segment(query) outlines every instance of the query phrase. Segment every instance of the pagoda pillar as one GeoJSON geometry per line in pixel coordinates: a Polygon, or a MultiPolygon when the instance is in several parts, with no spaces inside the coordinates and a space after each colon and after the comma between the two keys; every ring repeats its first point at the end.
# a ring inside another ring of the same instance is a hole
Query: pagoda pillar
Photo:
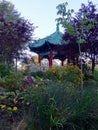
{"type": "Polygon", "coordinates": [[[49,60],[49,67],[52,67],[53,63],[52,62],[53,58],[53,54],[52,49],[50,49],[50,53],[49,60]]]}
{"type": "Polygon", "coordinates": [[[38,63],[41,67],[41,60],[40,53],[38,53],[38,63]]]}
{"type": "Polygon", "coordinates": [[[64,60],[61,60],[61,65],[64,66],[64,60]]]}

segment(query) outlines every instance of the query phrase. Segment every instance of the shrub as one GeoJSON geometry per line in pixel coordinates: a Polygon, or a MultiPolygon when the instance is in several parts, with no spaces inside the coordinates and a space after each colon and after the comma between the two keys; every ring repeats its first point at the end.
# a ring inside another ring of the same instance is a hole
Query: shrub
{"type": "Polygon", "coordinates": [[[0,77],[2,78],[9,74],[10,72],[8,68],[5,64],[0,64],[0,77]]]}
{"type": "Polygon", "coordinates": [[[57,80],[55,81],[59,80],[65,82],[63,81],[68,82],[73,82],[71,83],[79,85],[81,81],[81,78],[83,78],[83,75],[80,69],[76,66],[71,65],[67,65],[63,67],[53,67],[46,71],[46,78],[53,80],[57,80]]]}
{"type": "Polygon", "coordinates": [[[24,87],[23,84],[23,75],[19,73],[17,75],[13,73],[10,74],[1,79],[0,80],[1,83],[3,83],[3,87],[10,91],[14,91],[20,89],[22,89],[24,87]]]}
{"type": "Polygon", "coordinates": [[[45,72],[41,71],[36,71],[38,72],[31,72],[31,75],[36,78],[39,78],[37,77],[41,78],[45,78],[45,72]]]}

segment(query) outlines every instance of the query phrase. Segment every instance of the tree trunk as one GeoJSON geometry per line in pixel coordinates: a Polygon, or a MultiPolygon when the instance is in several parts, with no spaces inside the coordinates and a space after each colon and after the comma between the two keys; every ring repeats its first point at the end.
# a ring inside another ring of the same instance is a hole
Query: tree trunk
{"type": "Polygon", "coordinates": [[[94,74],[95,66],[95,55],[92,59],[92,74],[94,74]]]}

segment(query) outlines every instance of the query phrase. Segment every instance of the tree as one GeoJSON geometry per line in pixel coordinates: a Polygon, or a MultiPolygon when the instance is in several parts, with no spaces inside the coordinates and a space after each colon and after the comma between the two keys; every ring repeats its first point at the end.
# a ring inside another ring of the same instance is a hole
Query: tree
{"type": "MultiPolygon", "coordinates": [[[[78,43],[80,55],[81,57],[81,52],[84,52],[85,54],[89,54],[90,57],[92,61],[92,72],[94,72],[95,62],[95,55],[97,55],[98,53],[98,44],[97,46],[98,38],[98,14],[95,12],[97,11],[95,6],[92,2],[88,2],[88,3],[87,7],[85,4],[81,4],[81,8],[77,14],[76,12],[76,16],[72,17],[68,17],[69,16],[71,16],[68,12],[64,14],[69,18],[71,19],[65,19],[63,15],[61,14],[62,17],[60,19],[61,23],[65,29],[66,32],[65,31],[65,39],[69,40],[69,42],[73,42],[71,41],[71,37],[73,37],[73,41],[74,41],[76,45],[78,43]],[[66,37],[66,33],[67,33],[68,33],[68,37],[66,37]],[[61,21],[66,21],[64,22],[61,21]],[[62,20],[63,19],[65,20],[62,20]]],[[[64,4],[61,6],[65,6],[64,4]]]]}
{"type": "Polygon", "coordinates": [[[32,40],[32,34],[35,28],[28,21],[23,19],[19,20],[18,19],[15,23],[11,22],[6,22],[6,20],[5,19],[1,19],[0,22],[0,42],[1,40],[0,45],[0,52],[1,60],[2,62],[6,61],[4,62],[8,64],[12,63],[13,58],[14,58],[18,57],[20,53],[23,48],[23,47],[27,42],[32,40]]]}
{"type": "Polygon", "coordinates": [[[83,47],[82,51],[85,52],[86,55],[91,59],[92,63],[92,73],[94,72],[95,64],[95,58],[97,54],[98,56],[98,44],[97,46],[98,38],[98,16],[96,7],[92,2],[88,2],[88,3],[87,7],[85,4],[81,4],[81,8],[78,12],[75,19],[76,19],[75,22],[76,20],[78,21],[74,23],[78,26],[75,27],[78,28],[79,35],[81,35],[81,39],[83,39],[85,44],[82,45],[82,49],[83,47]],[[90,55],[87,55],[88,54],[90,55]]]}
{"type": "Polygon", "coordinates": [[[13,4],[11,2],[4,0],[2,1],[0,0],[0,18],[3,18],[7,20],[5,21],[12,22],[13,21],[14,23],[17,19],[21,19],[20,15],[16,9],[15,9],[13,4]]]}
{"type": "Polygon", "coordinates": [[[68,3],[66,2],[67,3],[60,4],[56,7],[58,11],[57,10],[57,15],[59,15],[59,18],[56,19],[62,26],[65,30],[65,32],[63,38],[66,42],[67,40],[69,44],[63,46],[65,50],[67,53],[65,53],[69,63],[71,62],[69,61],[73,61],[73,64],[75,64],[75,56],[79,55],[79,51],[78,44],[76,44],[77,42],[77,37],[76,30],[73,24],[73,16],[72,16],[74,12],[74,11],[73,9],[69,10],[71,9],[67,9],[67,7],[68,3]]]}
{"type": "MultiPolygon", "coordinates": [[[[59,15],[59,18],[55,19],[59,22],[57,23],[60,23],[67,33],[68,32],[70,31],[71,34],[71,31],[74,31],[73,28],[72,24],[71,26],[72,22],[72,18],[73,19],[72,15],[74,12],[74,10],[72,9],[67,9],[68,3],[67,2],[65,3],[60,4],[56,7],[58,11],[57,10],[57,15],[59,15]]],[[[73,34],[74,34],[74,33],[73,32],[73,34]]]]}
{"type": "Polygon", "coordinates": [[[1,6],[0,11],[1,9],[0,16],[0,62],[2,63],[6,63],[8,65],[12,63],[14,58],[19,58],[19,54],[22,53],[22,50],[26,43],[32,40],[33,33],[35,28],[29,21],[24,19],[25,18],[21,18],[18,12],[14,9],[14,5],[9,2],[5,1],[4,2],[0,2],[0,8],[1,6]]]}

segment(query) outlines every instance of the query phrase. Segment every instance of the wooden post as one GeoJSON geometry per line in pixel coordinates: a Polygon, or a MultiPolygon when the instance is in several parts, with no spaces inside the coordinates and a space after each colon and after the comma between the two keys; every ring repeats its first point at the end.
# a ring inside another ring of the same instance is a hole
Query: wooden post
{"type": "Polygon", "coordinates": [[[50,53],[49,62],[49,67],[53,67],[52,66],[53,54],[52,49],[50,49],[50,53]]]}

